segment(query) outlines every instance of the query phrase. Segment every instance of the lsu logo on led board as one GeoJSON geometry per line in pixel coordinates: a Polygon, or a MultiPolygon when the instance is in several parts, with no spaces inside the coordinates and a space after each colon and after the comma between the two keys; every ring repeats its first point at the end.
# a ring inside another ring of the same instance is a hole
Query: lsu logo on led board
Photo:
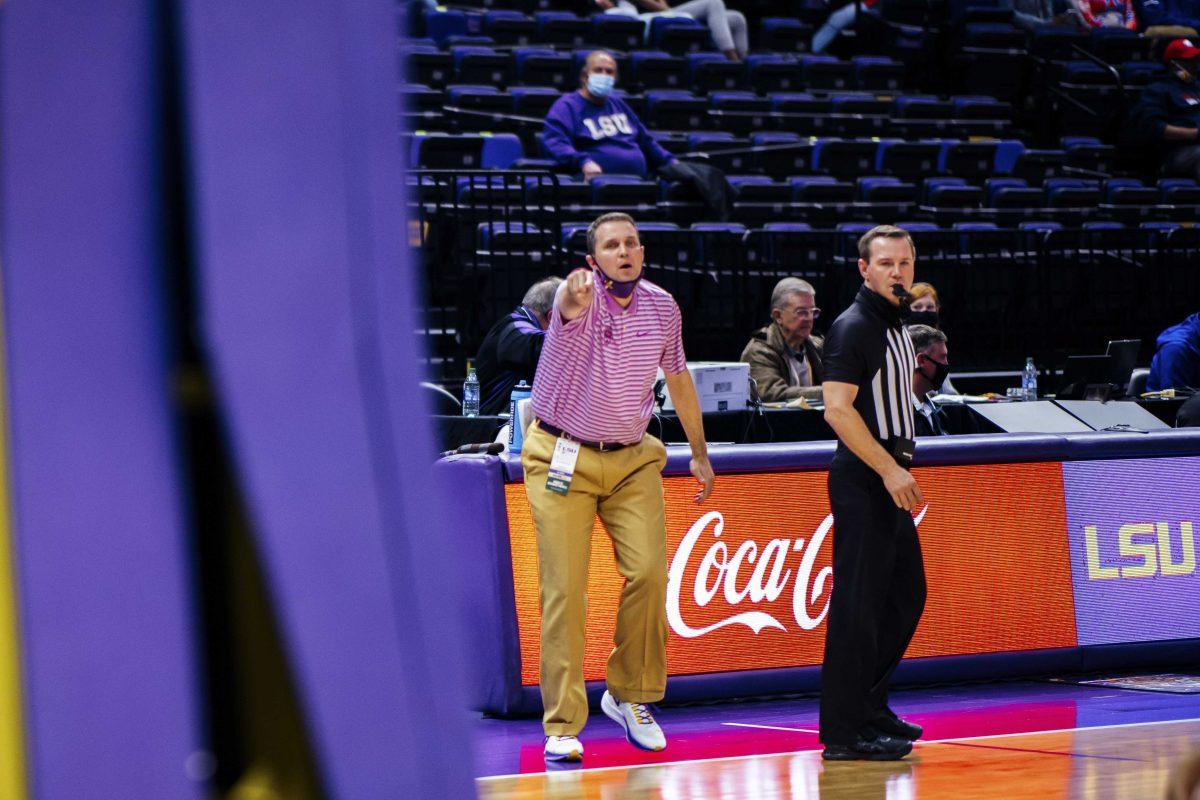
{"type": "MultiPolygon", "coordinates": [[[[1116,548],[1121,560],[1119,564],[1102,556],[1102,536],[1097,525],[1085,525],[1084,529],[1088,576],[1090,580],[1133,579],[1157,576],[1183,576],[1195,573],[1196,567],[1194,526],[1191,521],[1168,522],[1159,521],[1122,524],[1116,531],[1116,548]]],[[[1112,539],[1107,537],[1104,542],[1110,549],[1112,539]]]]}

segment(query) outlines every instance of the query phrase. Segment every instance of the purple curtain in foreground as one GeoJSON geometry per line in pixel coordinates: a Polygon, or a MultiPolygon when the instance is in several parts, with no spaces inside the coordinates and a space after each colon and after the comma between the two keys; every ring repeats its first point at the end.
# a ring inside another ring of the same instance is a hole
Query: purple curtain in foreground
{"type": "Polygon", "coordinates": [[[474,795],[462,675],[458,574],[431,471],[432,440],[417,384],[421,376],[414,337],[419,281],[407,257],[397,117],[396,12],[392,2],[216,2],[187,4],[182,14],[196,245],[205,343],[217,382],[222,415],[252,518],[265,574],[323,781],[331,796],[342,798],[454,798],[474,795]]]}
{"type": "Polygon", "coordinates": [[[170,336],[165,304],[163,37],[160,4],[139,0],[97,3],[0,2],[0,232],[11,490],[25,716],[26,769],[30,796],[45,800],[85,798],[201,798],[204,794],[196,751],[201,747],[193,597],[171,397],[170,336]]]}

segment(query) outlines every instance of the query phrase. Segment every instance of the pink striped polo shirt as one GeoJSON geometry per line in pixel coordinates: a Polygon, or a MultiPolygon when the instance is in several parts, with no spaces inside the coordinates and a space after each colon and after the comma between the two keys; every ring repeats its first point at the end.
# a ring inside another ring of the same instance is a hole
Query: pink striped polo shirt
{"type": "Polygon", "coordinates": [[[571,322],[564,322],[556,308],[551,314],[551,321],[541,353],[532,388],[532,406],[536,417],[583,440],[632,444],[640,441],[646,430],[653,406],[653,386],[659,366],[668,374],[677,374],[687,369],[681,335],[681,315],[675,299],[663,289],[643,279],[636,286],[629,307],[622,309],[594,275],[593,303],[571,322]]]}

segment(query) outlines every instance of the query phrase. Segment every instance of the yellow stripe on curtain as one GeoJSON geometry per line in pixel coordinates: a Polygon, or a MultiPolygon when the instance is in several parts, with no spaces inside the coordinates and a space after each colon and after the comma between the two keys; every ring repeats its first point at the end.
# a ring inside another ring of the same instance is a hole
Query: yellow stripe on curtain
{"type": "Polygon", "coordinates": [[[7,382],[4,344],[3,293],[0,287],[0,799],[25,800],[28,796],[26,785],[26,767],[24,757],[24,713],[21,689],[20,644],[17,610],[17,586],[14,565],[10,505],[8,454],[7,382]]]}

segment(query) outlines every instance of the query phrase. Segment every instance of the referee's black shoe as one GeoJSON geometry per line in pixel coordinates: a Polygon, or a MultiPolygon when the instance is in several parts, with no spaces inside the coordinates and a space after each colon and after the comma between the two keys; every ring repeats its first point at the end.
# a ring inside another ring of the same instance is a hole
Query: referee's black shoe
{"type": "Polygon", "coordinates": [[[912,741],[869,730],[858,736],[853,743],[845,745],[830,744],[825,747],[822,753],[823,760],[840,761],[860,760],[877,761],[890,761],[902,759],[912,751],[912,741]]]}
{"type": "Polygon", "coordinates": [[[888,708],[871,721],[871,725],[880,732],[890,736],[912,740],[919,739],[923,732],[923,728],[919,725],[903,720],[888,708]]]}

